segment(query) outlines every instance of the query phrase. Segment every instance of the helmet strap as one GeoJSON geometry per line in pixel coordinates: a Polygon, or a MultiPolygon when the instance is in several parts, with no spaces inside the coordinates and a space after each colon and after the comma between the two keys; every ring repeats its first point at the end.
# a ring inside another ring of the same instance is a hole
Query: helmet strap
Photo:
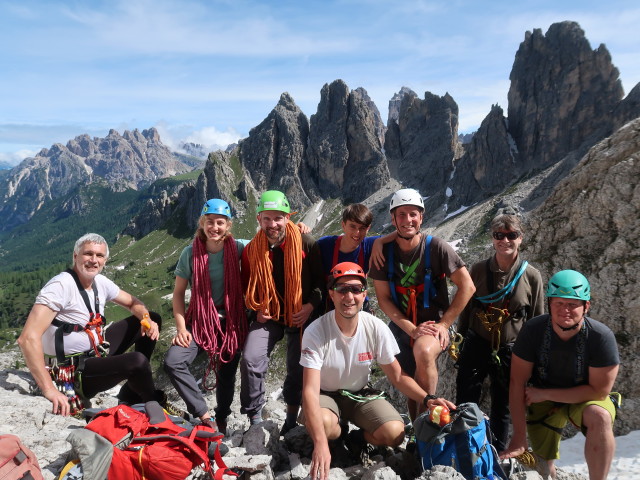
{"type": "Polygon", "coordinates": [[[580,325],[580,321],[575,324],[569,327],[563,327],[558,325],[558,326],[561,330],[566,332],[567,331],[575,330],[580,325]]]}

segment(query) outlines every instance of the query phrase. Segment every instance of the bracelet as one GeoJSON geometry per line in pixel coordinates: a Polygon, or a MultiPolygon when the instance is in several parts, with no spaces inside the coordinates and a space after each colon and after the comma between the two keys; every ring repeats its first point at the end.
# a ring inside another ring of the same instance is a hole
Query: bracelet
{"type": "Polygon", "coordinates": [[[430,400],[434,400],[438,398],[436,395],[428,394],[424,397],[423,402],[423,404],[426,408],[428,405],[428,401],[430,400]]]}

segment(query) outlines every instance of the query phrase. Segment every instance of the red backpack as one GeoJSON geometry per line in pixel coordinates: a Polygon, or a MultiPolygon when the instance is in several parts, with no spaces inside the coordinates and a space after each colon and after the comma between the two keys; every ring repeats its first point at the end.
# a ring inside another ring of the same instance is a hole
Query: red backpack
{"type": "MultiPolygon", "coordinates": [[[[223,436],[220,432],[214,432],[208,427],[198,426],[188,429],[174,423],[162,409],[151,411],[147,403],[147,414],[123,405],[101,411],[84,427],[107,439],[115,446],[108,474],[108,480],[120,480],[125,478],[129,480],[172,480],[186,478],[196,466],[200,466],[206,472],[213,476],[213,469],[208,454],[210,442],[220,443],[223,436]]],[[[218,469],[214,477],[221,479],[223,474],[233,474],[225,465],[219,453],[219,448],[215,448],[215,458],[218,469]]]]}
{"type": "Polygon", "coordinates": [[[23,444],[17,436],[8,434],[0,435],[0,480],[16,480],[20,479],[29,480],[44,480],[35,454],[23,444]]]}

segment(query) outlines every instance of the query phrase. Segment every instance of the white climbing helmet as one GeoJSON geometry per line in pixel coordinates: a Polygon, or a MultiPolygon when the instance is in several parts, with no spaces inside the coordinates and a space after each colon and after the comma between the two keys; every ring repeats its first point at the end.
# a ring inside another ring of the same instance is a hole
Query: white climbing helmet
{"type": "Polygon", "coordinates": [[[423,199],[421,195],[417,190],[409,188],[405,189],[401,189],[395,192],[391,198],[389,209],[390,213],[396,208],[405,205],[410,205],[418,207],[424,212],[424,204],[423,199]]]}

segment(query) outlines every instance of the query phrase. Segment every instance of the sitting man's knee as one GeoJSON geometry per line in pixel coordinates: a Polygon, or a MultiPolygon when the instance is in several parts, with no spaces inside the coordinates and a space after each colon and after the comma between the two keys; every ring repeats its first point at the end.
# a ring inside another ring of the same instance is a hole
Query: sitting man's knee
{"type": "Polygon", "coordinates": [[[612,428],[612,421],[611,414],[604,408],[597,405],[588,405],[584,410],[582,416],[582,423],[584,427],[591,428],[595,428],[599,427],[604,428],[612,428]]]}
{"type": "Polygon", "coordinates": [[[147,358],[142,352],[129,352],[129,357],[128,359],[130,368],[133,370],[147,370],[145,369],[151,370],[150,362],[147,358]]]}
{"type": "Polygon", "coordinates": [[[438,356],[441,352],[441,349],[439,345],[430,342],[422,345],[418,348],[414,348],[414,355],[416,362],[420,363],[425,364],[435,363],[438,356]]]}
{"type": "Polygon", "coordinates": [[[374,437],[380,445],[385,445],[391,447],[397,447],[403,442],[405,435],[404,426],[403,422],[397,421],[389,421],[384,424],[375,431],[373,435],[374,437]]]}

